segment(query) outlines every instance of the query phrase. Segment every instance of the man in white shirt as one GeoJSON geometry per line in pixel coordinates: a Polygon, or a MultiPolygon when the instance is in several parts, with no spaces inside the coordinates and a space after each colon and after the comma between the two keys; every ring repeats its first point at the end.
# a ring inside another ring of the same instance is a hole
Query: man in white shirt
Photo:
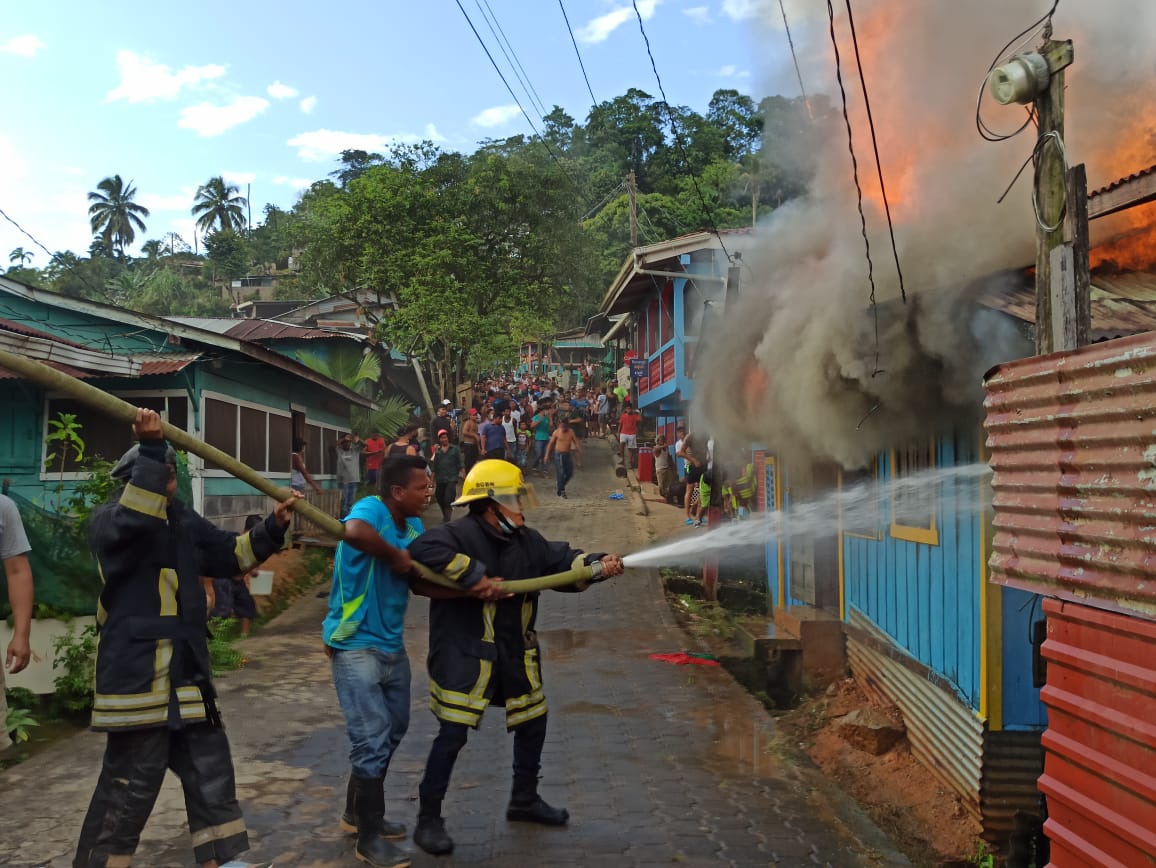
{"type": "Polygon", "coordinates": [[[517,441],[516,424],[512,415],[512,411],[508,406],[503,413],[501,424],[505,432],[506,446],[506,456],[509,461],[517,463],[517,441]]]}

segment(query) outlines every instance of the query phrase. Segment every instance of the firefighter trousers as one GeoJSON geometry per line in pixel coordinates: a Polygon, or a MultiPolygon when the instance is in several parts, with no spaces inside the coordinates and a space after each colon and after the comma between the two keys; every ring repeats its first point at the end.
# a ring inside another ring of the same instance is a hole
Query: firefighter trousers
{"type": "Polygon", "coordinates": [[[181,781],[196,863],[229,861],[249,848],[248,837],[235,792],[234,772],[228,742],[223,729],[207,724],[195,724],[179,730],[161,728],[109,733],[102,769],[83,825],[73,868],[128,868],[164,780],[166,770],[171,768],[181,781]]]}

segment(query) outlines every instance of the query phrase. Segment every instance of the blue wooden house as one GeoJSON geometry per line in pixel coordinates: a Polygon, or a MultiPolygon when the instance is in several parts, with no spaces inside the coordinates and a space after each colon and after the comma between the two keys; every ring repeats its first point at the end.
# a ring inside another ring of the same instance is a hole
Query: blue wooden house
{"type": "MultiPolygon", "coordinates": [[[[716,233],[696,232],[652,245],[634,248],[602,300],[600,314],[618,320],[602,339],[604,344],[617,344],[638,359],[631,391],[639,411],[674,443],[676,423],[685,419],[687,408],[694,395],[695,350],[704,332],[708,333],[724,307],[729,280],[732,286],[737,278],[716,233]]],[[[723,230],[728,253],[740,253],[743,241],[754,238],[750,230],[723,230]]]]}
{"type": "MultiPolygon", "coordinates": [[[[256,342],[190,324],[142,314],[86,299],[67,297],[0,277],[0,347],[42,360],[134,404],[158,410],[166,420],[234,456],[281,484],[288,485],[292,438],[301,436],[310,443],[305,456],[311,472],[327,490],[335,472],[334,448],[339,436],[350,428],[351,406],[372,406],[365,397],[256,342]]],[[[0,475],[9,481],[11,490],[34,503],[49,504],[60,487],[67,492],[84,474],[83,468],[70,459],[61,467],[46,468],[48,423],[62,413],[76,413],[88,451],[114,461],[131,443],[131,430],[64,396],[48,392],[0,368],[0,475]]],[[[192,455],[189,461],[194,506],[207,517],[226,526],[239,526],[246,514],[267,512],[268,498],[221,470],[192,455]]],[[[348,338],[318,333],[309,343],[348,338]]]]}

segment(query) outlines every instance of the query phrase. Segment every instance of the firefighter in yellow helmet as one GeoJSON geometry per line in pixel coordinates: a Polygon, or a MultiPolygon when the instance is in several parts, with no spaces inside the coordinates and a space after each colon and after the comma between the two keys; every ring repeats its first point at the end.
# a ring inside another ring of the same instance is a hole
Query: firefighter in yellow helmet
{"type": "MultiPolygon", "coordinates": [[[[584,555],[565,542],[551,542],[525,524],[523,510],[536,502],[518,466],[497,458],[477,462],[467,475],[461,496],[452,504],[469,509],[465,516],[427,531],[408,547],[411,558],[459,583],[469,596],[449,591],[446,597],[431,599],[428,669],[432,710],[441,722],[419,787],[420,807],[413,841],[435,856],[452,852],[453,844],[440,813],[457,755],[488,705],[504,705],[507,729],[514,733],[513,786],[506,819],[558,826],[568,823],[568,811],[550,806],[538,794],[537,785],[548,710],[542,687],[535,627],[539,594],[505,594],[500,583],[505,579],[528,579],[565,571],[579,558],[602,565],[598,581],[623,572],[621,557],[607,554],[584,555]]],[[[584,585],[560,588],[565,591],[585,591],[584,585]]]]}

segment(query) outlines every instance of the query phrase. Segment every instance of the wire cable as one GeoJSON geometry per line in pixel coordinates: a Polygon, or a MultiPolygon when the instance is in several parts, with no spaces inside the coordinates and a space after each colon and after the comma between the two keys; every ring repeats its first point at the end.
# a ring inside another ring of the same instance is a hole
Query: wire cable
{"type": "Polygon", "coordinates": [[[1025,130],[1035,117],[1035,106],[1028,109],[1028,115],[1023,124],[1014,131],[1006,134],[998,133],[991,129],[981,117],[983,95],[991,73],[1004,58],[1008,50],[1025,38],[1032,39],[1042,28],[1050,36],[1051,22],[1059,4],[1059,0],[1054,1],[1049,11],[1011,39],[1001,48],[990,65],[980,85],[976,103],[975,118],[977,131],[986,141],[995,142],[1005,141],[1018,135],[1025,130]]]}
{"type": "Polygon", "coordinates": [[[810,119],[813,121],[814,117],[807,93],[805,89],[798,59],[792,37],[785,10],[784,0],[779,0],[780,9],[788,42],[799,84],[802,97],[810,119]]]}
{"type": "Polygon", "coordinates": [[[96,287],[88,280],[86,276],[77,269],[67,260],[52,252],[36,238],[5,212],[0,208],[0,215],[50,257],[50,262],[54,261],[74,275],[82,283],[99,296],[106,300],[111,300],[111,297],[106,290],[96,287]]]}
{"type": "Polygon", "coordinates": [[[595,214],[617,194],[626,186],[625,182],[620,182],[618,185],[608,192],[598,204],[594,206],[584,215],[580,218],[579,222],[583,222],[591,217],[595,214]]]}
{"type": "Polygon", "coordinates": [[[832,0],[827,0],[830,39],[833,47],[837,81],[842,101],[842,112],[847,132],[848,149],[851,157],[854,184],[857,196],[857,204],[865,250],[867,265],[867,275],[870,288],[870,301],[874,324],[874,345],[875,359],[872,377],[882,372],[879,367],[879,320],[870,243],[863,204],[863,196],[858,174],[858,164],[854,149],[852,126],[849,118],[846,93],[843,80],[841,65],[841,58],[835,31],[835,16],[832,0]]]}
{"type": "Polygon", "coordinates": [[[545,111],[544,105],[529,80],[512,46],[505,37],[504,31],[501,27],[487,0],[475,0],[475,4],[481,14],[498,46],[519,83],[529,102],[540,118],[544,120],[545,111]]]}
{"type": "Polygon", "coordinates": [[[632,5],[636,15],[647,52],[671,126],[674,142],[681,156],[684,172],[691,182],[698,199],[703,209],[703,215],[707,221],[709,230],[715,235],[724,254],[729,262],[734,260],[727,249],[720,232],[714,220],[712,210],[708,205],[702,193],[695,175],[690,171],[686,154],[672,109],[666,95],[651,48],[649,39],[645,30],[643,19],[636,0],[632,0],[632,5]]]}
{"type": "Polygon", "coordinates": [[[576,39],[570,24],[567,13],[562,0],[558,0],[561,11],[575,51],[582,74],[592,101],[592,105],[597,106],[598,102],[593,92],[576,39]]]}
{"type": "Polygon", "coordinates": [[[460,0],[455,0],[455,2],[502,82],[512,97],[533,131],[537,139],[542,145],[563,174],[578,194],[584,205],[589,206],[589,200],[585,193],[565,167],[547,140],[542,137],[534,123],[501,70],[460,0]]]}
{"type": "Polygon", "coordinates": [[[854,52],[863,95],[877,171],[894,260],[898,276],[899,287],[902,301],[906,304],[906,297],[904,280],[896,245],[894,229],[881,163],[871,108],[859,50],[851,5],[851,0],[845,1],[854,52]]]}

